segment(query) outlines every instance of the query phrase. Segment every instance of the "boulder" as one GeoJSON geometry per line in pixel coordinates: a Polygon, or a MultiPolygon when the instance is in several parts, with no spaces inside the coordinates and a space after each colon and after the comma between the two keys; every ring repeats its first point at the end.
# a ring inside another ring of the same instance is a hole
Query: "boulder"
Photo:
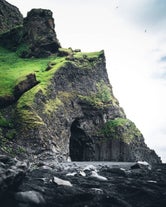
{"type": "MultiPolygon", "coordinates": [[[[21,162],[15,159],[13,159],[4,155],[0,155],[0,201],[3,206],[2,201],[7,198],[7,197],[12,191],[16,191],[19,185],[22,181],[25,176],[26,172],[26,171],[28,168],[28,164],[24,162],[21,162]]],[[[5,200],[4,202],[6,202],[5,200]]]]}
{"type": "Polygon", "coordinates": [[[20,97],[23,93],[27,91],[39,83],[36,79],[36,78],[35,74],[28,74],[25,78],[25,79],[19,82],[14,88],[14,94],[16,99],[20,97]]]}
{"type": "Polygon", "coordinates": [[[10,105],[11,105],[17,101],[21,96],[21,95],[27,91],[32,88],[39,83],[36,79],[36,78],[35,74],[28,74],[23,80],[19,81],[16,85],[13,90],[13,94],[11,95],[2,96],[2,98],[0,95],[0,108],[4,108],[10,105]]]}
{"type": "Polygon", "coordinates": [[[27,16],[24,20],[23,33],[23,43],[28,45],[29,48],[28,51],[24,51],[21,55],[24,57],[33,57],[31,56],[38,57],[44,57],[48,56],[52,53],[56,53],[60,47],[61,47],[56,35],[54,28],[55,28],[54,20],[52,16],[52,12],[50,10],[42,9],[33,9],[29,12],[28,12],[27,16]]]}
{"type": "Polygon", "coordinates": [[[28,205],[29,207],[33,205],[43,206],[41,205],[45,204],[45,201],[43,197],[39,192],[33,191],[27,191],[25,192],[17,192],[15,196],[16,200],[22,204],[25,204],[22,206],[26,205],[26,206],[28,205]]]}
{"type": "Polygon", "coordinates": [[[65,173],[69,173],[73,168],[77,172],[84,169],[93,169],[89,166],[85,167],[89,163],[58,163],[51,167],[53,169],[44,169],[40,166],[36,166],[34,161],[28,166],[26,162],[22,162],[15,159],[12,159],[6,156],[0,156],[0,170],[1,174],[0,181],[0,199],[1,207],[6,207],[10,206],[15,207],[38,207],[36,206],[45,207],[67,207],[71,206],[76,207],[86,207],[84,206],[93,207],[108,207],[106,206],[115,207],[165,207],[166,205],[165,191],[166,187],[166,165],[163,164],[154,166],[148,173],[141,171],[137,174],[132,170],[127,175],[118,173],[118,168],[112,174],[111,171],[114,163],[107,165],[107,169],[103,170],[100,165],[104,165],[102,162],[96,163],[92,163],[98,173],[91,171],[93,172],[92,176],[69,176],[65,173]],[[63,168],[59,166],[64,166],[63,168]]]}
{"type": "Polygon", "coordinates": [[[24,19],[18,8],[10,4],[4,0],[0,0],[0,45],[8,49],[12,50],[17,51],[18,55],[25,58],[34,57],[47,57],[53,53],[57,53],[59,48],[61,47],[56,35],[54,21],[51,10],[41,9],[33,9],[28,13],[26,18],[24,19]]]}

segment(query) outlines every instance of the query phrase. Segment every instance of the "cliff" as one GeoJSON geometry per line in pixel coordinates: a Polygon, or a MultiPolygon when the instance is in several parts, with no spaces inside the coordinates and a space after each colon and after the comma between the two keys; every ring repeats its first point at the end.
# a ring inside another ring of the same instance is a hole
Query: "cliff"
{"type": "Polygon", "coordinates": [[[61,46],[57,38],[54,28],[55,27],[53,18],[51,10],[35,9],[31,10],[27,15],[27,17],[23,19],[22,15],[16,7],[11,5],[4,0],[0,0],[1,1],[0,10],[0,42],[2,46],[11,50],[16,51],[20,57],[28,58],[33,57],[49,57],[52,53],[56,53],[61,46]]]}
{"type": "Polygon", "coordinates": [[[160,159],[153,150],[150,150],[145,144],[143,136],[132,121],[128,120],[118,101],[113,94],[112,87],[109,81],[106,68],[106,63],[104,51],[85,53],[78,50],[60,48],[61,47],[54,30],[54,23],[51,10],[33,9],[23,21],[23,24],[18,28],[14,23],[9,31],[1,32],[0,41],[0,75],[1,79],[0,86],[0,141],[1,147],[0,152],[4,154],[9,154],[21,158],[42,159],[48,159],[51,157],[59,161],[64,161],[70,158],[74,161],[88,161],[93,160],[100,161],[132,161],[143,160],[153,163],[161,163],[160,159]],[[20,37],[18,41],[10,38],[14,27],[15,35],[20,37]]]}
{"type": "Polygon", "coordinates": [[[11,30],[22,25],[23,23],[23,17],[18,8],[10,4],[4,0],[0,0],[0,34],[11,30]]]}

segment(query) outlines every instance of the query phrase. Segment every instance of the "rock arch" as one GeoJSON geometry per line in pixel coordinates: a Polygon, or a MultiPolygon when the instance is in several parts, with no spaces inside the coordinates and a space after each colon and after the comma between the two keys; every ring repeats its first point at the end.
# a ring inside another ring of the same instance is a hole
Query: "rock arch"
{"type": "Polygon", "coordinates": [[[70,157],[72,161],[88,161],[93,160],[93,156],[94,152],[93,147],[93,142],[92,140],[87,134],[81,126],[80,123],[79,119],[75,119],[71,125],[70,131],[71,131],[70,141],[69,146],[69,151],[70,157]]]}

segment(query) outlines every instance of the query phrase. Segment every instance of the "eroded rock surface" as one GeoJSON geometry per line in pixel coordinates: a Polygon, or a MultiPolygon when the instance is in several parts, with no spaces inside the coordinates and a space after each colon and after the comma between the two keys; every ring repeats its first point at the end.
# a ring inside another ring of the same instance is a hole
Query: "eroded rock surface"
{"type": "Polygon", "coordinates": [[[54,28],[55,28],[54,20],[52,16],[52,12],[50,10],[40,9],[33,9],[29,12],[28,12],[27,16],[24,20],[23,35],[23,43],[28,45],[28,49],[27,51],[23,51],[21,55],[23,57],[32,57],[30,56],[37,57],[45,57],[57,52],[59,47],[61,47],[56,35],[54,28]]]}
{"type": "MultiPolygon", "coordinates": [[[[12,61],[19,65],[19,60],[18,55],[31,59],[25,59],[24,63],[29,62],[33,62],[33,73],[28,75],[27,71],[25,76],[20,76],[9,88],[7,83],[2,87],[7,87],[8,93],[0,97],[0,129],[1,136],[2,134],[0,153],[11,154],[20,158],[24,157],[29,159],[40,158],[45,160],[52,159],[59,161],[65,161],[70,159],[73,161],[135,161],[142,160],[151,163],[161,163],[160,159],[153,150],[149,149],[145,142],[142,134],[132,121],[128,120],[125,113],[119,104],[113,93],[112,87],[109,81],[106,66],[104,51],[84,53],[78,49],[74,50],[71,48],[61,48],[54,29],[54,22],[51,10],[39,9],[32,9],[24,20],[23,26],[10,31],[1,36],[0,38],[8,46],[14,49],[16,46],[16,56],[12,61]],[[42,65],[35,71],[35,57],[44,57],[49,56],[47,66],[42,65]],[[10,35],[15,31],[13,44],[10,43],[10,35]],[[52,57],[50,55],[55,53],[52,57]],[[18,40],[15,36],[18,36],[18,40]]],[[[20,65],[22,72],[25,66],[20,65]]],[[[1,4],[6,5],[5,0],[1,4]]],[[[9,53],[6,51],[5,56],[9,53]]],[[[16,72],[19,73],[18,67],[16,72]]]]}
{"type": "Polygon", "coordinates": [[[21,42],[23,33],[22,34],[23,22],[23,17],[18,8],[12,5],[6,1],[4,0],[0,0],[0,45],[5,47],[6,48],[14,50],[16,50],[18,46],[21,42]]]}
{"type": "Polygon", "coordinates": [[[52,160],[52,162],[33,162],[29,165],[9,158],[0,156],[0,168],[1,174],[0,197],[1,207],[9,207],[11,206],[16,207],[21,206],[32,207],[36,206],[51,207],[86,207],[84,206],[93,207],[141,207],[165,207],[166,203],[166,165],[157,165],[149,168],[145,165],[130,163],[92,163],[57,163],[52,160]],[[136,166],[133,169],[132,166],[136,166]]]}
{"type": "Polygon", "coordinates": [[[4,0],[0,0],[0,34],[8,31],[20,26],[22,26],[23,22],[23,17],[18,8],[10,4],[4,0]]]}
{"type": "Polygon", "coordinates": [[[36,79],[36,78],[35,74],[31,74],[27,75],[24,79],[25,80],[18,81],[18,85],[17,83],[13,90],[13,95],[8,95],[1,97],[0,98],[0,108],[4,108],[15,103],[21,96],[24,93],[32,88],[39,83],[36,79]]]}
{"type": "Polygon", "coordinates": [[[33,110],[27,108],[27,113],[33,114],[29,118],[24,116],[20,117],[17,116],[18,127],[18,139],[22,142],[26,149],[31,148],[31,155],[34,154],[40,155],[41,149],[50,150],[57,156],[61,157],[60,160],[67,160],[69,156],[74,161],[93,161],[97,160],[108,161],[129,161],[144,160],[153,163],[160,163],[160,158],[145,145],[143,136],[141,133],[131,121],[127,119],[123,110],[114,96],[108,78],[105,66],[105,61],[104,52],[100,51],[96,58],[90,58],[84,57],[78,58],[73,56],[73,61],[66,62],[54,75],[45,95],[40,91],[36,94],[33,106],[33,110]],[[29,123],[32,127],[28,127],[28,120],[33,118],[31,122],[29,123]],[[31,142],[25,142],[22,140],[31,140],[31,142]],[[33,139],[33,146],[31,143],[33,139]],[[35,124],[40,122],[41,124],[35,124]],[[33,121],[35,126],[33,127],[33,121]],[[36,143],[42,143],[39,145],[36,143]]]}
{"type": "Polygon", "coordinates": [[[53,53],[57,53],[59,47],[61,47],[56,35],[54,21],[51,10],[41,9],[33,9],[28,13],[27,17],[23,19],[22,15],[19,11],[19,9],[5,1],[6,0],[1,0],[0,3],[0,45],[8,49],[16,51],[20,56],[25,58],[36,57],[47,57],[53,53]]]}

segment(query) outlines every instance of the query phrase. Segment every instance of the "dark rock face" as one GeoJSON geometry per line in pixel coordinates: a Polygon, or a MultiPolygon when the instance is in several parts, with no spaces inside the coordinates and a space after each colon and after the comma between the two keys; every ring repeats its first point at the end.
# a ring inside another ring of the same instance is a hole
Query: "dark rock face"
{"type": "Polygon", "coordinates": [[[50,10],[38,9],[32,9],[24,20],[23,38],[23,42],[28,45],[29,49],[28,53],[25,50],[22,54],[23,57],[32,57],[30,56],[39,57],[43,57],[48,56],[52,53],[57,53],[59,46],[60,48],[60,44],[56,36],[55,30],[54,29],[55,25],[54,24],[54,20],[52,16],[52,12],[50,10]]]}
{"type": "Polygon", "coordinates": [[[35,95],[33,108],[26,107],[26,111],[16,111],[16,123],[17,129],[16,142],[25,147],[25,155],[33,158],[33,155],[39,157],[43,156],[43,160],[47,157],[43,155],[48,152],[57,160],[64,161],[70,157],[73,161],[132,161],[144,160],[153,163],[161,163],[160,158],[145,145],[143,136],[133,123],[126,119],[126,115],[113,94],[111,86],[109,82],[105,66],[105,58],[102,50],[98,57],[77,59],[75,56],[73,61],[66,62],[54,75],[51,80],[51,83],[47,89],[47,94],[44,94],[40,91],[35,95]],[[110,121],[113,126],[108,131],[108,135],[106,129],[110,121]],[[109,101],[104,97],[99,97],[104,94],[109,95],[109,101]],[[86,68],[81,67],[86,64],[86,68]],[[26,116],[30,113],[30,117],[26,116]]]}
{"type": "Polygon", "coordinates": [[[8,196],[10,196],[12,191],[16,191],[17,190],[19,185],[21,184],[24,177],[26,173],[27,168],[27,164],[24,162],[20,162],[3,155],[0,155],[0,176],[1,174],[0,183],[0,197],[1,205],[4,206],[3,203],[4,201],[6,206],[9,206],[8,201],[11,202],[8,200],[8,196]]]}
{"type": "MultiPolygon", "coordinates": [[[[38,83],[35,74],[28,75],[25,80],[21,80],[13,89],[13,95],[9,96],[0,97],[0,108],[4,108],[0,111],[2,130],[1,130],[2,135],[6,141],[6,135],[11,136],[6,126],[11,122],[6,119],[15,120],[12,126],[12,130],[16,132],[14,138],[12,150],[17,157],[44,159],[54,159],[58,161],[65,161],[70,158],[74,161],[133,161],[144,160],[150,163],[160,163],[161,161],[154,151],[150,150],[146,145],[142,134],[136,127],[134,123],[127,119],[125,114],[114,95],[108,78],[105,61],[104,51],[93,53],[81,53],[80,50],[65,49],[61,48],[54,29],[54,22],[51,10],[37,9],[32,9],[24,20],[23,27],[13,29],[1,35],[0,39],[8,48],[15,49],[23,57],[45,57],[57,52],[57,59],[54,63],[49,63],[47,68],[39,74],[45,73],[42,84],[38,88],[34,88],[38,83]],[[12,110],[14,112],[10,115],[11,107],[6,107],[14,103],[12,110]],[[20,145],[23,149],[24,153],[19,153],[20,145]],[[26,97],[27,90],[30,97],[26,97]],[[21,99],[23,94],[26,98],[21,99]]],[[[1,7],[6,5],[6,1],[1,1],[1,7]]],[[[16,15],[17,17],[17,8],[15,10],[16,15]]]]}
{"type": "Polygon", "coordinates": [[[3,108],[8,106],[14,103],[15,101],[15,97],[11,95],[12,96],[8,95],[5,95],[7,96],[0,97],[0,108],[3,108]]]}
{"type": "Polygon", "coordinates": [[[0,36],[0,45],[6,48],[11,50],[16,51],[19,44],[21,44],[23,32],[22,26],[18,27],[13,28],[15,29],[10,29],[12,30],[5,32],[7,33],[2,33],[0,36]]]}
{"type": "Polygon", "coordinates": [[[0,45],[4,47],[9,49],[16,50],[18,45],[21,43],[22,37],[22,31],[23,21],[23,17],[18,8],[10,4],[4,0],[0,0],[0,45]]]}
{"type": "Polygon", "coordinates": [[[27,75],[25,79],[21,81],[15,86],[14,90],[14,94],[17,100],[24,92],[25,92],[32,88],[39,83],[38,82],[36,79],[36,78],[35,74],[30,74],[28,75],[27,75]]]}
{"type": "Polygon", "coordinates": [[[0,45],[9,49],[17,51],[20,56],[28,58],[31,57],[47,57],[53,53],[57,53],[59,47],[61,47],[59,42],[56,36],[55,29],[54,20],[52,16],[52,12],[50,10],[40,9],[32,9],[24,20],[20,12],[16,7],[11,5],[4,0],[0,0],[0,4],[0,45]]]}
{"type": "Polygon", "coordinates": [[[15,28],[16,27],[22,26],[23,22],[23,17],[18,8],[10,4],[4,0],[0,0],[0,34],[6,32],[15,28]]]}
{"type": "Polygon", "coordinates": [[[166,203],[166,199],[165,195],[166,189],[166,165],[156,165],[149,169],[149,166],[131,163],[60,163],[55,163],[54,161],[45,163],[43,162],[35,162],[28,164],[25,162],[21,162],[17,160],[13,160],[5,156],[0,156],[0,170],[1,174],[0,187],[0,199],[1,207],[9,207],[11,206],[16,207],[21,206],[32,207],[36,206],[51,207],[57,206],[58,207],[65,207],[69,206],[74,207],[83,207],[87,206],[92,207],[141,207],[165,207],[166,203]]]}

